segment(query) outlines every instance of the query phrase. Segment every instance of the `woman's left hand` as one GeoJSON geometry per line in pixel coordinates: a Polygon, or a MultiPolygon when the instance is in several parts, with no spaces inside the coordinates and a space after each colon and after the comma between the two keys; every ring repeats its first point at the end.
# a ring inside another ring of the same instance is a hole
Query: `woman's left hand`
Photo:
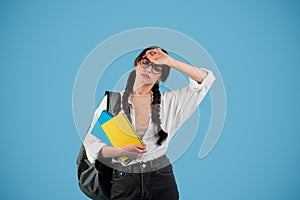
{"type": "Polygon", "coordinates": [[[146,53],[146,57],[152,62],[156,64],[163,64],[167,65],[171,67],[172,64],[171,64],[174,59],[170,56],[162,51],[160,48],[155,48],[157,49],[152,49],[147,51],[146,53]]]}

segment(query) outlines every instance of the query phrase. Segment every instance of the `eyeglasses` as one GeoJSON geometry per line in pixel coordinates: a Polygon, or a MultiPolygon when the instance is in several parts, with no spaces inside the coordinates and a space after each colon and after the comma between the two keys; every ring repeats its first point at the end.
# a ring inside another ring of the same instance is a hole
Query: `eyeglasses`
{"type": "Polygon", "coordinates": [[[140,63],[141,67],[146,68],[150,67],[150,66],[152,67],[152,71],[154,74],[158,74],[162,73],[163,69],[163,65],[161,65],[155,64],[151,62],[146,58],[142,58],[140,61],[140,63]]]}

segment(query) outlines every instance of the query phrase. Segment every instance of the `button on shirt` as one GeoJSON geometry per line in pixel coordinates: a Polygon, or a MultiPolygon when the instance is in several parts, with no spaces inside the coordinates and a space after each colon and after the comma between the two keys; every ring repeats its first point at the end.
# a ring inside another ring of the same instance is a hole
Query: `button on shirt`
{"type": "MultiPolygon", "coordinates": [[[[204,98],[215,80],[215,78],[212,71],[202,68],[209,73],[200,84],[196,81],[190,78],[189,79],[190,83],[184,87],[179,89],[161,93],[161,103],[160,108],[161,128],[168,133],[168,137],[160,146],[156,144],[158,138],[157,136],[158,128],[152,121],[151,116],[150,119],[149,124],[143,137],[143,141],[147,147],[147,152],[143,154],[141,158],[135,160],[129,163],[132,164],[149,161],[159,157],[165,154],[167,150],[170,141],[179,128],[193,113],[204,98]]],[[[90,162],[94,163],[96,159],[101,157],[100,155],[102,147],[107,145],[89,132],[92,130],[90,128],[85,138],[83,143],[86,149],[87,156],[90,162]]],[[[90,127],[94,126],[102,111],[106,109],[107,105],[107,96],[105,96],[99,106],[96,110],[90,127]]],[[[133,106],[130,106],[130,112],[133,126],[135,129],[135,115],[133,106]]],[[[113,158],[113,162],[120,162],[117,158],[113,158]]],[[[121,96],[125,92],[121,92],[121,96]]],[[[129,105],[131,103],[129,97],[129,105]]]]}

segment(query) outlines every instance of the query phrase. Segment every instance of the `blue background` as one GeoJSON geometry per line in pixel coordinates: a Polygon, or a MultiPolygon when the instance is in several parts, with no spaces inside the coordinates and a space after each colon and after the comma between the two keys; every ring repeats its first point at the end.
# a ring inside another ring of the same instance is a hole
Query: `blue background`
{"type": "MultiPolygon", "coordinates": [[[[81,142],[74,125],[72,113],[72,90],[77,71],[84,59],[95,46],[112,35],[133,28],[152,26],[174,29],[191,37],[203,46],[212,57],[221,72],[227,93],[227,117],[221,137],[213,151],[203,160],[198,160],[198,152],[204,135],[199,134],[184,156],[174,163],[175,173],[182,199],[205,199],[209,200],[228,199],[260,199],[264,200],[291,199],[300,199],[300,170],[299,85],[296,81],[300,72],[299,67],[300,38],[299,19],[300,4],[296,1],[283,0],[265,1],[219,1],[215,0],[205,1],[103,1],[97,0],[81,1],[27,1],[0,1],[0,11],[1,105],[1,130],[2,142],[0,146],[1,164],[0,170],[1,176],[0,199],[79,199],[87,199],[78,188],[75,162],[81,142]]],[[[199,109],[207,110],[210,105],[209,98],[205,98],[199,109]]]]}

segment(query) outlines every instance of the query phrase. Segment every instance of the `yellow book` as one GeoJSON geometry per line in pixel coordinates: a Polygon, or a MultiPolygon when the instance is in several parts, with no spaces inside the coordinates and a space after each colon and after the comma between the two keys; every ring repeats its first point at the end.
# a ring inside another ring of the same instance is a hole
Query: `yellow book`
{"type": "MultiPolygon", "coordinates": [[[[113,146],[124,146],[130,144],[137,144],[135,145],[145,146],[145,145],[137,133],[136,133],[131,124],[124,113],[121,113],[101,125],[102,128],[106,134],[113,146]]],[[[125,163],[126,164],[128,164],[131,160],[126,157],[120,157],[121,161],[125,163]]]]}

